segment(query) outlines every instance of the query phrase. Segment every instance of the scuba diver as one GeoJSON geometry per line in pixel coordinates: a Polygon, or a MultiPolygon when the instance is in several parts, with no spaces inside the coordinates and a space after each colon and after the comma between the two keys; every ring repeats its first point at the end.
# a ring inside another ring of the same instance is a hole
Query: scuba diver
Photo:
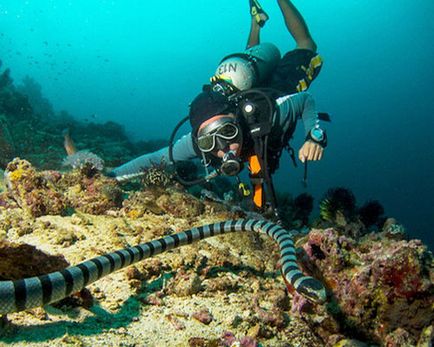
{"type": "Polygon", "coordinates": [[[220,63],[211,81],[215,90],[225,94],[230,94],[242,90],[255,87],[264,87],[273,88],[289,94],[307,90],[312,82],[318,75],[322,66],[322,58],[317,52],[317,47],[301,14],[289,0],[277,0],[286,26],[296,44],[296,48],[288,52],[281,58],[278,48],[270,43],[260,43],[260,31],[269,18],[257,0],[249,0],[250,5],[251,23],[249,35],[245,52],[232,54],[224,58],[220,63]],[[267,60],[267,64],[257,64],[263,62],[267,60]]]}
{"type": "Polygon", "coordinates": [[[184,186],[204,183],[220,175],[236,177],[239,184],[239,191],[245,196],[250,196],[254,209],[260,212],[271,212],[279,219],[275,192],[271,176],[279,166],[280,157],[284,149],[288,150],[294,163],[296,163],[294,150],[289,146],[289,141],[294,133],[298,120],[303,120],[305,140],[298,152],[298,158],[302,162],[321,160],[327,143],[326,133],[320,124],[320,120],[329,120],[326,114],[316,113],[314,98],[305,91],[318,73],[321,66],[321,60],[316,53],[316,47],[299,12],[288,0],[278,0],[288,28],[296,40],[297,47],[282,58],[277,47],[270,43],[259,43],[259,31],[269,18],[256,0],[250,0],[252,22],[247,51],[229,55],[221,61],[209,85],[205,85],[201,93],[196,96],[190,105],[189,114],[175,127],[168,146],[157,151],[143,155],[113,170],[110,174],[120,182],[142,175],[147,168],[164,162],[176,165],[177,162],[199,158],[204,166],[206,172],[205,176],[188,182],[178,174],[178,179],[184,186]],[[238,177],[246,162],[248,164],[252,189],[248,189],[238,177]],[[189,120],[192,131],[174,143],[175,136],[179,128],[189,120]]]}
{"type": "MultiPolygon", "coordinates": [[[[321,160],[327,143],[327,136],[320,124],[313,97],[307,91],[284,96],[274,95],[270,92],[259,89],[251,89],[228,96],[215,91],[208,85],[190,104],[189,115],[178,124],[172,135],[169,146],[152,153],[145,154],[115,169],[111,173],[119,182],[143,175],[146,169],[163,162],[172,163],[199,158],[206,169],[206,176],[190,182],[177,178],[185,185],[204,183],[219,175],[236,177],[239,183],[242,184],[238,177],[245,163],[249,163],[250,177],[253,188],[251,192],[243,186],[238,187],[247,195],[251,196],[254,207],[258,211],[264,212],[271,209],[276,215],[278,214],[275,194],[271,176],[278,167],[282,151],[290,145],[288,143],[294,132],[298,120],[302,120],[305,132],[305,141],[298,152],[298,158],[303,162],[321,160]],[[185,121],[189,121],[193,131],[173,143],[176,132],[185,121]]],[[[295,163],[294,150],[291,155],[295,163]]]]}

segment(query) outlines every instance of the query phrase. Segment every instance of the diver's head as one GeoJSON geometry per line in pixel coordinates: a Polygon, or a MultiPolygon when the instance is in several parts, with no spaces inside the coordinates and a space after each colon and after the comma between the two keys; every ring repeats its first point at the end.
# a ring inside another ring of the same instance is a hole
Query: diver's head
{"type": "Polygon", "coordinates": [[[212,154],[220,158],[224,158],[227,152],[232,151],[237,157],[241,149],[242,139],[242,130],[236,119],[236,116],[232,113],[227,114],[218,114],[203,122],[199,127],[196,138],[196,143],[199,149],[203,152],[212,154]]]}
{"type": "Polygon", "coordinates": [[[197,95],[191,103],[189,113],[189,118],[192,129],[192,133],[195,138],[197,136],[197,132],[202,123],[217,115],[228,114],[231,112],[235,111],[235,107],[230,103],[227,97],[217,92],[211,90],[210,86],[204,86],[204,91],[197,95]]]}
{"type": "MultiPolygon", "coordinates": [[[[222,172],[225,167],[223,163],[228,163],[234,161],[240,162],[239,157],[243,140],[242,129],[235,115],[235,107],[229,102],[227,98],[219,93],[213,91],[207,90],[198,95],[193,101],[190,106],[190,112],[189,114],[193,138],[202,155],[211,155],[222,160],[222,172]]],[[[236,171],[231,168],[230,172],[234,173],[236,171]]]]}
{"type": "Polygon", "coordinates": [[[243,169],[242,161],[240,156],[242,140],[242,130],[233,113],[230,113],[226,115],[215,115],[200,125],[197,134],[196,143],[203,156],[209,153],[220,160],[220,164],[219,170],[221,174],[229,176],[235,176],[243,169]]]}

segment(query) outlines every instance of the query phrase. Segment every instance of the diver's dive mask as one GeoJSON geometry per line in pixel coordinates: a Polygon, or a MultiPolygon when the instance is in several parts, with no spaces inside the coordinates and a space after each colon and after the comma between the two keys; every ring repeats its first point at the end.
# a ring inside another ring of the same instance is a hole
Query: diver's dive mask
{"type": "Polygon", "coordinates": [[[221,117],[204,127],[198,131],[197,142],[197,146],[202,152],[207,153],[217,150],[224,150],[232,143],[242,143],[242,135],[239,126],[236,122],[233,117],[221,117]]]}
{"type": "Polygon", "coordinates": [[[239,125],[233,117],[221,117],[199,130],[197,140],[197,146],[203,154],[214,152],[223,151],[224,153],[219,171],[224,175],[233,176],[238,174],[242,168],[242,161],[236,156],[236,152],[232,150],[229,150],[231,144],[236,143],[242,144],[242,132],[239,125]]]}

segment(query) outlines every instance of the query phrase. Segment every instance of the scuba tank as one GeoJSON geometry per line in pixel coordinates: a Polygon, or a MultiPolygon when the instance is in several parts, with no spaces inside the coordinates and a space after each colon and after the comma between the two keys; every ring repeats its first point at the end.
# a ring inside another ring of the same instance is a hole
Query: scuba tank
{"type": "Polygon", "coordinates": [[[237,91],[243,91],[260,85],[260,83],[267,79],[280,61],[281,55],[279,50],[273,43],[261,43],[250,48],[241,53],[237,53],[229,55],[222,59],[216,70],[215,75],[210,79],[213,86],[213,90],[227,95],[237,91]]]}

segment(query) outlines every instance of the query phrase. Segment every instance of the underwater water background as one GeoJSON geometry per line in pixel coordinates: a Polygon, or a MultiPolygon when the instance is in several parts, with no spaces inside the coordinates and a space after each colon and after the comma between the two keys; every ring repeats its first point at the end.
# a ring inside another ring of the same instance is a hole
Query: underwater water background
{"type": "MultiPolygon", "coordinates": [[[[43,93],[58,111],[64,109],[79,119],[102,123],[110,120],[122,123],[133,140],[168,138],[177,122],[187,114],[189,103],[212,74],[223,56],[244,50],[250,25],[247,0],[164,2],[160,1],[52,0],[3,0],[0,4],[0,58],[17,85],[28,74],[41,84],[43,93]]],[[[352,189],[360,205],[370,199],[378,199],[384,206],[387,215],[394,217],[406,227],[411,237],[420,238],[433,249],[434,203],[434,69],[432,65],[434,58],[434,1],[430,0],[363,0],[296,0],[295,4],[305,18],[326,64],[310,90],[316,99],[318,110],[332,113],[332,123],[327,125],[329,144],[322,162],[309,165],[309,183],[307,191],[315,196],[317,202],[329,187],[343,186],[352,189]]],[[[270,18],[261,35],[262,41],[274,42],[283,53],[293,48],[294,43],[285,28],[276,0],[261,0],[270,18]]],[[[301,183],[303,172],[302,168],[295,169],[285,155],[274,183],[279,191],[289,191],[295,195],[305,191],[301,183]]],[[[293,144],[297,151],[302,142],[300,126],[293,144]]]]}

